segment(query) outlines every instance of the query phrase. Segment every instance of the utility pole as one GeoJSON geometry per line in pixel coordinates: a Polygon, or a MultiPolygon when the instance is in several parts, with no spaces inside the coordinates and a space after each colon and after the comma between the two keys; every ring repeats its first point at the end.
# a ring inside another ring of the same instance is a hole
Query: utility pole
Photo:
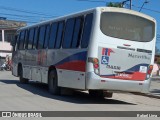
{"type": "Polygon", "coordinates": [[[145,0],[145,1],[141,7],[139,11],[140,13],[142,9],[145,4],[149,3],[149,1],[145,0]]]}
{"type": "Polygon", "coordinates": [[[130,9],[132,9],[132,0],[130,0],[130,9]]]}
{"type": "Polygon", "coordinates": [[[125,3],[126,5],[126,2],[130,1],[129,8],[132,9],[132,0],[126,0],[122,2],[123,7],[125,3]]]}

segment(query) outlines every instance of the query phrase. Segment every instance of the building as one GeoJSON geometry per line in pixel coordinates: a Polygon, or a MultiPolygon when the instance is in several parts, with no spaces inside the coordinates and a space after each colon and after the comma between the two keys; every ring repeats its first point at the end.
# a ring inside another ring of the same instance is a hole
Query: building
{"type": "Polygon", "coordinates": [[[10,56],[11,56],[12,48],[11,44],[9,43],[13,40],[16,33],[16,30],[20,28],[21,27],[27,26],[26,25],[26,23],[24,22],[19,21],[7,20],[6,18],[0,17],[0,65],[4,62],[5,58],[7,55],[10,56]]]}

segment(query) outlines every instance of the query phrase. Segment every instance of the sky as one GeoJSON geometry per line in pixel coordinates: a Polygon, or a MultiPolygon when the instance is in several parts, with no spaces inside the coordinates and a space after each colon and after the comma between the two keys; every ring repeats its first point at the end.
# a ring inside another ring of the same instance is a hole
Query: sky
{"type": "MultiPolygon", "coordinates": [[[[126,0],[0,0],[0,17],[5,17],[9,20],[16,20],[25,21],[30,25],[35,23],[38,22],[51,19],[52,18],[65,15],[83,10],[84,10],[96,7],[105,6],[107,2],[121,2],[126,0]]],[[[147,0],[149,2],[145,4],[144,3],[143,9],[140,11],[156,19],[157,21],[157,42],[156,46],[160,49],[160,0],[147,0]]],[[[145,1],[145,0],[132,0],[132,9],[138,11],[139,11],[141,6],[142,6],[145,1]]],[[[126,3],[129,4],[129,2],[126,3]]]]}

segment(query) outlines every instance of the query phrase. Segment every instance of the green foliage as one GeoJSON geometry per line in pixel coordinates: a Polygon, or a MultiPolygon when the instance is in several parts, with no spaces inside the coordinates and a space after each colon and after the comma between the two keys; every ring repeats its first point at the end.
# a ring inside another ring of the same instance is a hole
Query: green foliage
{"type": "Polygon", "coordinates": [[[156,61],[154,61],[158,64],[160,64],[160,57],[157,57],[156,61]]]}
{"type": "Polygon", "coordinates": [[[122,3],[118,2],[114,3],[112,2],[110,2],[106,5],[109,7],[116,7],[123,8],[123,7],[122,3]]]}
{"type": "Polygon", "coordinates": [[[156,55],[160,55],[160,51],[156,46],[155,51],[155,53],[156,55]]]}

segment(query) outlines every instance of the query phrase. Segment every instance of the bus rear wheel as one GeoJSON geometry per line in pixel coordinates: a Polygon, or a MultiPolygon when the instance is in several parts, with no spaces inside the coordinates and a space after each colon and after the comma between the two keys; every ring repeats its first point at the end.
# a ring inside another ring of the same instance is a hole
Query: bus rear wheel
{"type": "Polygon", "coordinates": [[[18,70],[20,83],[27,84],[29,81],[29,79],[23,78],[23,72],[22,65],[21,68],[20,66],[18,70]]]}
{"type": "Polygon", "coordinates": [[[49,91],[51,94],[58,95],[60,94],[60,87],[58,87],[58,83],[57,74],[55,70],[51,70],[49,73],[48,80],[49,91]]]}

